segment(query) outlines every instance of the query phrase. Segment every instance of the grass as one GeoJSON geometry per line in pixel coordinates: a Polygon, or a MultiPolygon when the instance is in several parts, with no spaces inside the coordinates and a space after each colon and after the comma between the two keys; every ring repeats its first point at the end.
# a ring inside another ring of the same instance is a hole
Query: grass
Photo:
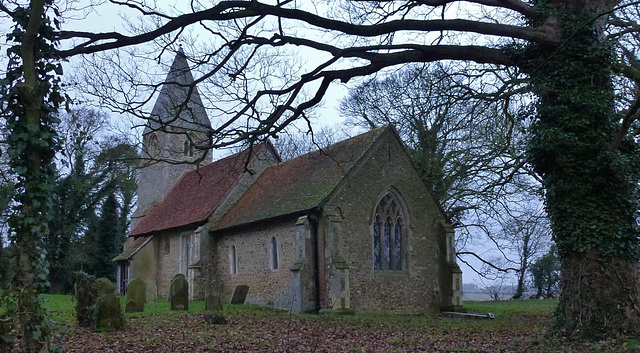
{"type": "MultiPolygon", "coordinates": [[[[48,295],[42,295],[44,309],[50,312],[51,318],[60,324],[68,326],[75,325],[75,298],[70,295],[48,295]]],[[[287,311],[268,308],[256,305],[237,305],[225,304],[224,309],[225,315],[236,316],[276,316],[289,313],[287,311]]],[[[142,318],[167,315],[183,315],[186,311],[172,311],[166,298],[159,298],[156,300],[145,304],[144,312],[138,313],[125,313],[126,318],[142,318]]],[[[204,313],[204,301],[190,301],[188,313],[195,314],[204,313]]],[[[124,308],[126,303],[126,296],[119,296],[122,308],[124,308]]]]}
{"type": "MultiPolygon", "coordinates": [[[[399,326],[430,327],[439,327],[443,329],[454,327],[461,329],[476,329],[481,327],[496,329],[533,316],[549,319],[557,305],[557,300],[511,300],[509,301],[471,301],[465,302],[465,308],[468,312],[481,313],[491,312],[496,316],[495,320],[464,318],[443,318],[436,315],[420,315],[400,314],[384,312],[358,312],[354,315],[324,315],[335,321],[358,322],[373,326],[380,324],[399,326]]],[[[50,313],[52,318],[60,324],[68,326],[75,325],[75,301],[73,296],[67,295],[43,295],[43,305],[50,313]]],[[[225,304],[224,309],[224,315],[233,317],[251,316],[256,317],[288,317],[293,315],[286,311],[273,309],[255,305],[237,305],[225,304]]],[[[126,318],[142,318],[169,315],[183,315],[185,311],[171,311],[170,306],[165,298],[159,298],[155,301],[145,304],[144,313],[127,313],[126,318]]],[[[190,301],[188,313],[197,314],[205,312],[203,301],[190,301]]],[[[318,315],[308,314],[292,314],[298,319],[316,319],[318,315]]],[[[126,297],[120,296],[121,306],[125,307],[126,297]]]]}
{"type": "Polygon", "coordinates": [[[468,312],[478,312],[485,313],[490,312],[498,316],[518,314],[519,315],[524,315],[528,314],[535,315],[540,315],[551,314],[555,309],[558,303],[558,300],[528,300],[523,300],[491,301],[467,301],[464,305],[468,312]]]}
{"type": "MultiPolygon", "coordinates": [[[[410,351],[445,352],[640,352],[640,340],[632,339],[622,342],[573,343],[546,337],[545,331],[552,322],[552,315],[557,305],[557,300],[529,300],[486,302],[466,302],[465,307],[469,312],[494,313],[497,319],[450,318],[432,314],[406,314],[379,312],[357,312],[353,315],[316,314],[292,314],[285,311],[250,305],[225,305],[224,314],[228,320],[228,325],[211,325],[202,301],[190,302],[189,312],[171,311],[169,303],[163,298],[145,305],[145,312],[126,314],[128,325],[125,331],[94,333],[76,326],[74,302],[72,296],[58,295],[43,295],[45,308],[50,311],[53,319],[63,326],[61,343],[66,352],[111,351],[222,352],[230,351],[299,352],[401,352],[410,351]]],[[[121,298],[123,306],[125,298],[121,298]]]]}

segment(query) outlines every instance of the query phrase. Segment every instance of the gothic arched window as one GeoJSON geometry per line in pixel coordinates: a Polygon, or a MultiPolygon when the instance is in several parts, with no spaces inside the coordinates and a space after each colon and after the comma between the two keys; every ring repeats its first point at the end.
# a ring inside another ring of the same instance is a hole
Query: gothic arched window
{"type": "Polygon", "coordinates": [[[406,219],[398,196],[389,191],[379,202],[376,207],[375,214],[373,221],[373,234],[374,270],[402,270],[404,251],[403,247],[406,219]]]}

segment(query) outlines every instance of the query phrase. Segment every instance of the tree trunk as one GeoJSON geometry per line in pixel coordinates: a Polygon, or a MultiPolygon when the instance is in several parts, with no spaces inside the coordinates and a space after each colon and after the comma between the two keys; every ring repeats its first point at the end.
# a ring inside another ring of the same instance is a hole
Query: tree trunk
{"type": "Polygon", "coordinates": [[[526,270],[526,268],[522,268],[518,274],[518,278],[516,290],[513,295],[511,299],[521,299],[524,292],[524,278],[526,270]]]}
{"type": "Polygon", "coordinates": [[[516,290],[511,299],[520,299],[524,292],[524,282],[526,273],[529,268],[530,246],[531,239],[533,230],[528,228],[532,225],[526,225],[520,229],[520,232],[525,232],[522,244],[522,250],[520,268],[516,290]]]}
{"type": "Polygon", "coordinates": [[[39,294],[45,289],[48,274],[42,242],[42,237],[47,235],[47,205],[50,201],[49,186],[52,170],[51,162],[54,153],[53,136],[49,121],[41,119],[49,112],[43,113],[44,96],[47,90],[40,80],[37,65],[41,57],[38,39],[44,13],[44,0],[32,0],[29,9],[29,18],[20,45],[20,55],[22,59],[22,80],[16,79],[17,98],[9,103],[9,108],[15,116],[7,122],[7,128],[10,132],[8,139],[11,167],[18,173],[17,194],[16,199],[18,212],[10,218],[9,223],[15,235],[15,243],[18,249],[18,267],[12,282],[16,288],[18,313],[17,323],[20,333],[21,342],[20,347],[22,352],[37,352],[46,351],[48,347],[48,327],[44,323],[45,311],[40,307],[39,294]]]}
{"type": "Polygon", "coordinates": [[[619,126],[619,119],[614,110],[614,94],[610,77],[611,55],[609,47],[600,42],[593,25],[594,13],[576,14],[573,8],[571,13],[557,17],[562,27],[564,40],[556,47],[533,45],[527,48],[525,71],[530,75],[534,91],[538,97],[538,110],[528,151],[531,162],[542,178],[546,192],[546,203],[559,253],[562,271],[560,303],[556,315],[556,332],[564,336],[592,339],[618,336],[639,331],[640,316],[638,294],[638,258],[639,240],[635,217],[638,206],[636,192],[640,178],[637,146],[629,141],[613,152],[608,149],[619,126]]]}

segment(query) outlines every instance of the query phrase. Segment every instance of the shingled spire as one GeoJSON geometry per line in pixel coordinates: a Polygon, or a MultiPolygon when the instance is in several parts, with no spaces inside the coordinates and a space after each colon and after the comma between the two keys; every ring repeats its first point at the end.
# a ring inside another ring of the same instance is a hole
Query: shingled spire
{"type": "Polygon", "coordinates": [[[145,135],[153,131],[166,130],[170,127],[182,129],[189,131],[205,132],[210,130],[211,126],[199,93],[182,47],[180,47],[162,87],[160,93],[151,113],[151,118],[145,128],[144,133],[145,135]]]}

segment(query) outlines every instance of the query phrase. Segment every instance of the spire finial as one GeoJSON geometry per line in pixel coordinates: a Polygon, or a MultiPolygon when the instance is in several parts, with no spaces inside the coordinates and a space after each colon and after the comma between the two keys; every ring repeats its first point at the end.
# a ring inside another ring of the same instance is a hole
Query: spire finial
{"type": "Polygon", "coordinates": [[[182,44],[179,44],[178,53],[184,55],[185,55],[182,44]]]}

